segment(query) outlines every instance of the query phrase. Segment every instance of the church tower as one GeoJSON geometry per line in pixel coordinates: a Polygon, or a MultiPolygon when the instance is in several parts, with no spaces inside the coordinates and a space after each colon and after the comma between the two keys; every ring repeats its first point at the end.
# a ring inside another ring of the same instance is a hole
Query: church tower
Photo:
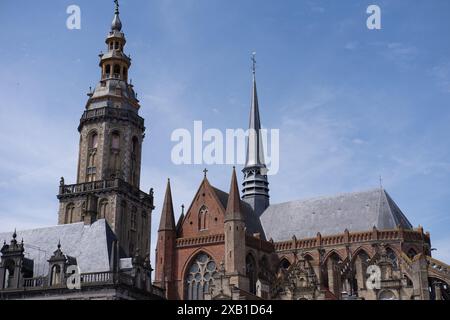
{"type": "Polygon", "coordinates": [[[78,128],[80,135],[77,180],[77,184],[67,185],[62,177],[58,197],[60,201],[59,216],[59,224],[69,224],[83,221],[89,225],[99,219],[106,219],[118,238],[123,252],[130,256],[135,255],[138,250],[141,256],[149,255],[151,214],[153,209],[153,195],[152,189],[149,194],[140,191],[140,176],[142,143],[145,136],[144,119],[139,116],[140,105],[128,75],[132,60],[124,52],[126,41],[119,14],[119,4],[116,0],[115,12],[110,31],[106,39],[106,52],[99,55],[100,61],[101,77],[95,89],[88,93],[88,100],[78,128]]]}
{"type": "Polygon", "coordinates": [[[243,170],[244,175],[243,190],[243,200],[247,202],[253,209],[256,215],[260,216],[269,205],[269,193],[267,173],[267,168],[265,163],[264,154],[261,131],[261,125],[258,99],[256,81],[256,65],[255,54],[252,58],[253,66],[253,80],[252,97],[250,117],[249,132],[246,159],[246,164],[243,170]]]}

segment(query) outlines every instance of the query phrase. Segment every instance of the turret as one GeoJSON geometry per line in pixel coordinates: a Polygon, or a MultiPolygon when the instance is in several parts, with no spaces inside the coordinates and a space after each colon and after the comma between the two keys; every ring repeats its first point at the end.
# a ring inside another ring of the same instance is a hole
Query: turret
{"type": "Polygon", "coordinates": [[[235,285],[241,289],[248,290],[248,281],[246,277],[245,262],[245,217],[242,209],[237,180],[235,168],[233,168],[230,190],[226,210],[224,222],[225,240],[225,268],[226,274],[230,279],[230,283],[235,285]]]}
{"type": "Polygon", "coordinates": [[[156,252],[156,264],[155,285],[156,285],[166,290],[166,298],[171,299],[173,294],[172,287],[174,269],[174,258],[176,235],[176,229],[172,197],[170,180],[168,180],[161,216],[160,225],[158,231],[158,238],[156,252]]]}

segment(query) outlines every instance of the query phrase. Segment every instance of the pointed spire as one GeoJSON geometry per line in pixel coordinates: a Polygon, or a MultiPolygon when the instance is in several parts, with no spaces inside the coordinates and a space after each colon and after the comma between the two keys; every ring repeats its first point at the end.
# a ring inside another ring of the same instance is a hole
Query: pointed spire
{"type": "Polygon", "coordinates": [[[233,171],[232,176],[230,190],[227,204],[225,216],[225,220],[243,220],[243,216],[242,214],[239,190],[236,173],[235,167],[233,167],[233,171]]]}
{"type": "Polygon", "coordinates": [[[173,205],[172,198],[170,182],[170,179],[168,179],[166,191],[161,217],[160,226],[158,231],[174,231],[176,227],[175,226],[175,222],[173,205]]]}
{"type": "Polygon", "coordinates": [[[256,81],[256,61],[255,57],[256,53],[252,53],[252,63],[253,83],[249,130],[246,159],[246,164],[243,170],[244,175],[243,188],[243,198],[253,209],[256,215],[260,216],[265,209],[269,206],[269,193],[267,173],[268,171],[265,163],[262,139],[261,126],[256,81]]]}
{"type": "Polygon", "coordinates": [[[120,32],[122,28],[122,24],[119,15],[119,5],[118,0],[114,0],[115,6],[115,15],[112,24],[111,29],[112,31],[116,31],[120,32]]]}
{"type": "Polygon", "coordinates": [[[246,167],[265,167],[265,163],[264,156],[261,133],[261,123],[260,118],[258,97],[257,93],[256,76],[256,53],[252,53],[252,68],[253,78],[252,97],[250,117],[249,126],[249,135],[247,148],[246,167]]]}

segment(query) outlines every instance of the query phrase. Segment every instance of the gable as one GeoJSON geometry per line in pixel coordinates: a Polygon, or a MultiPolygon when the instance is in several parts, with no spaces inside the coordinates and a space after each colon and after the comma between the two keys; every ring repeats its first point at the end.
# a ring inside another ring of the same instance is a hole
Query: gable
{"type": "Polygon", "coordinates": [[[217,193],[215,188],[210,185],[207,179],[204,179],[201,184],[187,212],[179,230],[179,237],[185,238],[215,234],[219,234],[223,233],[223,229],[226,203],[225,206],[219,197],[224,195],[217,193]]]}

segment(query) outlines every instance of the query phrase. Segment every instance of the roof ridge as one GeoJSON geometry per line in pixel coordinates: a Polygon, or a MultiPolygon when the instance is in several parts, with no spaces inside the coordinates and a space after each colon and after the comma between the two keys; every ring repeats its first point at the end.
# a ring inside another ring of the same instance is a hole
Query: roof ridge
{"type": "MultiPolygon", "coordinates": [[[[274,204],[269,205],[271,206],[275,206],[280,205],[297,202],[299,203],[304,202],[313,201],[317,201],[327,199],[333,199],[338,198],[344,196],[356,195],[366,193],[370,193],[375,192],[380,190],[379,186],[378,188],[373,188],[359,191],[347,192],[343,192],[332,195],[326,195],[318,196],[307,198],[300,199],[282,202],[274,204]]],[[[385,191],[385,188],[381,190],[385,191]]]]}

